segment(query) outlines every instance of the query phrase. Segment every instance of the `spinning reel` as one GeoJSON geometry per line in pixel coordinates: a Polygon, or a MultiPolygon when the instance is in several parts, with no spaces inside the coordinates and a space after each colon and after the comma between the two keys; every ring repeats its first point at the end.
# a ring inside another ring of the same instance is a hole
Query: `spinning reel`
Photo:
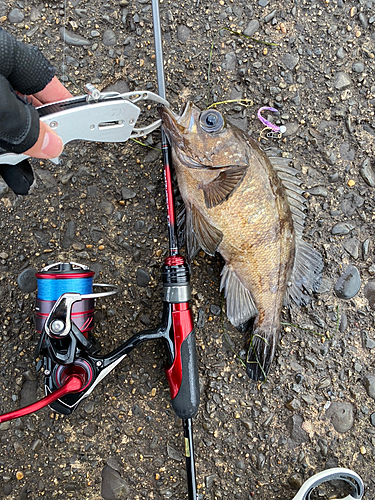
{"type": "Polygon", "coordinates": [[[49,404],[51,408],[60,413],[69,414],[76,408],[81,401],[89,395],[100,380],[99,375],[104,364],[104,360],[92,360],[92,355],[97,351],[90,336],[90,332],[94,326],[94,311],[95,299],[113,295],[119,292],[118,287],[111,285],[93,283],[93,277],[95,273],[86,266],[74,263],[57,263],[46,267],[36,275],[38,286],[38,293],[36,303],[36,328],[41,334],[37,349],[37,356],[41,358],[38,363],[37,370],[43,369],[46,395],[52,394],[63,386],[71,375],[79,375],[82,381],[82,386],[79,391],[60,398],[49,404]],[[93,293],[93,287],[102,289],[109,288],[110,290],[93,293]]]}

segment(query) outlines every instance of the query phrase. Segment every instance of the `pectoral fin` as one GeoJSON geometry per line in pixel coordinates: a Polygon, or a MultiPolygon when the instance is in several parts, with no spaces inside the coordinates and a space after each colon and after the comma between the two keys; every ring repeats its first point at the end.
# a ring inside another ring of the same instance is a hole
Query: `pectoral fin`
{"type": "Polygon", "coordinates": [[[199,187],[203,190],[205,202],[207,208],[212,208],[226,201],[243,178],[247,167],[243,166],[241,167],[231,167],[222,169],[217,177],[209,183],[205,184],[202,183],[199,187]]]}
{"type": "Polygon", "coordinates": [[[209,223],[205,217],[196,209],[194,205],[191,208],[191,224],[190,224],[195,235],[199,246],[209,255],[214,255],[222,240],[223,236],[222,232],[209,223]]]}
{"type": "Polygon", "coordinates": [[[227,263],[223,269],[221,275],[220,291],[225,287],[226,307],[226,313],[229,320],[236,327],[246,322],[250,319],[258,315],[258,311],[251,295],[248,289],[244,287],[233,270],[227,263]]]}

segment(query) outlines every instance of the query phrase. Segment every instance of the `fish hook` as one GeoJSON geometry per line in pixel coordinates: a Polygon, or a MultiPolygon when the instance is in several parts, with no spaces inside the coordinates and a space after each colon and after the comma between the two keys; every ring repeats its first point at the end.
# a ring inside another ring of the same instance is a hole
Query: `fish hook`
{"type": "Polygon", "coordinates": [[[271,128],[272,127],[266,127],[262,129],[259,135],[259,137],[258,141],[260,141],[262,139],[266,139],[272,134],[273,136],[273,132],[271,128]],[[263,132],[264,134],[267,130],[271,130],[272,132],[267,133],[266,137],[263,136],[263,132]]]}

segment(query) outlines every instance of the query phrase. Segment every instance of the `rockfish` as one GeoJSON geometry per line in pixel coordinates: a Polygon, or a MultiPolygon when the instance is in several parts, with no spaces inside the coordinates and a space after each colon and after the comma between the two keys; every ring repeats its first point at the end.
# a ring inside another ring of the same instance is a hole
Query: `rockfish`
{"type": "Polygon", "coordinates": [[[201,110],[189,101],[179,116],[168,108],[162,107],[160,111],[164,129],[172,148],[172,158],[176,173],[180,192],[186,208],[186,244],[188,256],[191,260],[200,248],[210,255],[220,252],[225,262],[221,275],[220,290],[225,289],[227,317],[235,327],[244,329],[254,317],[250,344],[246,362],[248,375],[255,380],[264,380],[272,362],[278,339],[282,306],[293,302],[299,306],[309,303],[311,292],[316,291],[320,286],[323,263],[321,255],[302,239],[306,207],[300,180],[295,175],[300,172],[290,165],[290,160],[278,157],[270,158],[250,136],[225,120],[217,110],[201,110]]]}

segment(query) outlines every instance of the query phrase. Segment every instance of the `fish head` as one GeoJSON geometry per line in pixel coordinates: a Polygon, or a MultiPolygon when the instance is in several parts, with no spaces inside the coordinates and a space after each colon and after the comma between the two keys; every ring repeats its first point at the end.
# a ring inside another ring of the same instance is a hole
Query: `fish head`
{"type": "Polygon", "coordinates": [[[225,120],[222,114],[217,109],[207,109],[202,111],[191,102],[186,102],[180,114],[175,114],[170,108],[162,106],[159,111],[163,123],[163,127],[174,152],[185,159],[184,163],[188,162],[190,167],[221,167],[229,165],[239,165],[243,166],[248,164],[248,148],[242,136],[242,132],[225,120]]]}

